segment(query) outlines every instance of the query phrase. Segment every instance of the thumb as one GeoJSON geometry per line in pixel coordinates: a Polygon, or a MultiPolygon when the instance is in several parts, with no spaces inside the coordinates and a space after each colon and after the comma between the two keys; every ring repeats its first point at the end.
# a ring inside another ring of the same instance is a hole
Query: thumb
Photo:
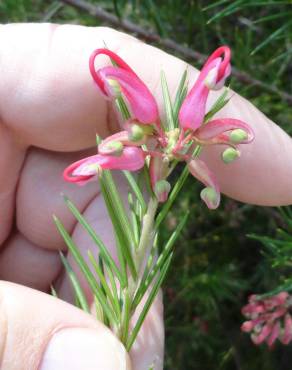
{"type": "Polygon", "coordinates": [[[0,319],[1,323],[0,356],[1,370],[37,370],[62,370],[66,369],[75,370],[85,369],[90,370],[100,369],[105,370],[131,370],[128,356],[123,346],[107,328],[85,313],[62,301],[40,292],[18,285],[5,282],[0,282],[0,319]]]}

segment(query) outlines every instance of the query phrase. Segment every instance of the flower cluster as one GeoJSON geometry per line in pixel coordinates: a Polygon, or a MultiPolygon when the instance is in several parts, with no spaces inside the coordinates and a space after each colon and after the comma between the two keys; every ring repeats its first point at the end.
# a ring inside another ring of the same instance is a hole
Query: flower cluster
{"type": "Polygon", "coordinates": [[[171,170],[171,163],[175,161],[185,161],[191,174],[201,181],[205,186],[201,193],[201,197],[210,209],[214,209],[218,207],[220,200],[220,191],[216,178],[204,162],[198,158],[199,148],[209,145],[221,144],[229,146],[222,151],[222,158],[225,163],[229,163],[239,157],[240,153],[237,145],[251,142],[255,136],[249,125],[237,119],[230,118],[206,120],[206,103],[210,91],[221,89],[231,72],[230,59],[230,49],[226,46],[221,46],[206,61],[195,83],[181,104],[178,115],[178,126],[170,129],[165,126],[160,118],[156,100],[144,83],[124,60],[108,49],[96,49],[90,57],[89,66],[92,77],[99,89],[106,99],[116,100],[121,97],[126,101],[132,117],[123,122],[123,130],[103,140],[98,146],[98,154],[81,160],[69,166],[64,172],[64,178],[68,181],[82,184],[97,176],[103,169],[137,171],[147,164],[149,171],[153,190],[160,202],[166,201],[170,190],[170,185],[167,180],[171,170]],[[107,55],[115,64],[95,70],[95,60],[98,55],[107,55]]]}
{"type": "Polygon", "coordinates": [[[256,295],[249,296],[249,302],[242,310],[243,315],[249,320],[243,323],[241,329],[245,332],[251,333],[251,338],[254,343],[258,345],[264,342],[266,342],[270,348],[273,345],[277,338],[284,344],[289,344],[292,340],[292,319],[291,315],[292,305],[292,297],[286,292],[282,292],[274,296],[267,298],[261,299],[256,295]]]}

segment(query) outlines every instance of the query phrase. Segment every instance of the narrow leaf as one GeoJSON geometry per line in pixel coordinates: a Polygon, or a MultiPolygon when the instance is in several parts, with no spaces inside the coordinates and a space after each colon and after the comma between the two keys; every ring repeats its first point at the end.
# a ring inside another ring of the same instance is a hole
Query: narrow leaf
{"type": "Polygon", "coordinates": [[[105,261],[112,269],[122,285],[126,284],[121,273],[118,267],[109,252],[107,248],[102,241],[98,236],[94,230],[88,223],[85,219],[81,214],[75,205],[65,196],[64,195],[65,202],[67,206],[74,216],[87,232],[88,234],[92,239],[95,244],[99,249],[99,251],[102,257],[105,261]]]}
{"type": "Polygon", "coordinates": [[[112,310],[110,309],[102,292],[87,264],[77,247],[63,225],[56,216],[53,216],[56,225],[60,233],[64,239],[68,247],[68,248],[88,283],[93,293],[97,298],[101,305],[104,312],[107,316],[111,323],[117,323],[117,319],[114,314],[112,310]]]}
{"type": "Polygon", "coordinates": [[[168,130],[173,130],[175,127],[175,123],[173,113],[172,104],[169,92],[168,85],[166,79],[165,73],[162,70],[161,75],[161,80],[162,90],[164,102],[165,111],[166,117],[166,121],[168,130]]]}
{"type": "MultiPolygon", "coordinates": [[[[123,204],[122,200],[112,177],[110,171],[104,170],[100,179],[100,185],[103,196],[111,219],[113,224],[117,239],[118,243],[118,247],[122,248],[122,252],[120,249],[119,258],[124,257],[128,265],[132,275],[135,280],[137,276],[135,265],[133,260],[132,251],[135,246],[135,240],[129,219],[123,204]]],[[[122,263],[124,261],[119,261],[122,263]]]]}
{"type": "Polygon", "coordinates": [[[177,128],[178,126],[178,116],[179,110],[181,106],[183,101],[185,98],[187,94],[187,86],[185,86],[186,84],[187,74],[187,70],[185,70],[181,78],[176,94],[173,106],[173,115],[176,125],[177,128]]]}
{"type": "Polygon", "coordinates": [[[114,299],[113,294],[105,278],[104,273],[103,273],[91,251],[88,251],[88,255],[91,263],[94,269],[97,274],[103,289],[105,293],[105,295],[109,300],[112,305],[112,309],[114,310],[116,315],[119,319],[120,315],[120,313],[119,306],[116,306],[116,303],[114,299]]]}
{"type": "Polygon", "coordinates": [[[133,329],[127,342],[126,347],[127,351],[129,352],[137,336],[140,329],[153,302],[156,297],[161,286],[163,282],[169,267],[172,258],[172,254],[170,254],[167,260],[162,269],[159,277],[153,286],[151,290],[140,315],[133,329]]]}
{"type": "Polygon", "coordinates": [[[60,252],[60,256],[63,264],[67,273],[71,283],[74,290],[75,295],[80,303],[81,309],[88,313],[90,313],[90,311],[87,300],[84,293],[82,289],[79,281],[76,275],[71,266],[62,252],[60,252]]]}
{"type": "Polygon", "coordinates": [[[227,87],[224,91],[215,102],[212,106],[208,113],[205,115],[204,119],[204,123],[208,122],[215,114],[219,111],[229,102],[230,98],[226,98],[228,94],[229,90],[227,87]]]}
{"type": "Polygon", "coordinates": [[[133,175],[128,171],[123,171],[124,174],[128,182],[128,183],[141,206],[143,214],[145,214],[146,210],[147,210],[147,206],[144,199],[142,192],[139,187],[133,175]]]}

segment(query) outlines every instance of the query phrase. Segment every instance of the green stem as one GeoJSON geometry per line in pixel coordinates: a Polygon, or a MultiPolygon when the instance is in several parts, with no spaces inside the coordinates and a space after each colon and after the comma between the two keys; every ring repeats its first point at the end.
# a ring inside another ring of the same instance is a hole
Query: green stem
{"type": "Polygon", "coordinates": [[[129,277],[129,284],[127,288],[122,291],[123,298],[122,299],[123,303],[124,303],[122,315],[122,320],[120,334],[120,340],[126,345],[130,334],[129,331],[129,323],[133,313],[135,311],[134,298],[136,292],[139,287],[141,282],[141,278],[143,274],[143,265],[145,257],[149,253],[147,252],[151,250],[154,238],[154,222],[158,204],[157,198],[151,197],[147,207],[147,210],[143,218],[141,234],[140,240],[136,252],[133,256],[137,273],[138,278],[134,280],[132,276],[129,277]]]}
{"type": "Polygon", "coordinates": [[[135,260],[138,276],[142,267],[145,256],[148,248],[151,248],[154,237],[154,220],[158,205],[158,202],[156,198],[151,197],[147,207],[147,211],[143,218],[143,222],[140,240],[138,247],[136,256],[135,260]]]}

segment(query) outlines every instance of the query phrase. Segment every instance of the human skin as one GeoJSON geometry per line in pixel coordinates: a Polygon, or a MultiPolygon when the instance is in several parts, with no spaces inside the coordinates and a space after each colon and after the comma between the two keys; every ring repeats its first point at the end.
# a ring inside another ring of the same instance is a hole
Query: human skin
{"type": "MultiPolygon", "coordinates": [[[[64,193],[70,197],[114,253],[111,228],[96,182],[81,187],[63,182],[62,171],[69,163],[95,152],[95,133],[104,137],[117,130],[119,124],[111,107],[98,92],[88,72],[88,58],[93,50],[106,44],[108,48],[119,54],[136,72],[149,87],[161,108],[160,71],[165,71],[172,96],[183,72],[187,66],[184,62],[130,36],[108,28],[90,28],[78,26],[43,24],[0,25],[0,171],[2,175],[0,182],[0,275],[1,281],[0,302],[0,352],[1,370],[37,369],[56,370],[66,368],[79,369],[77,358],[88,364],[88,369],[124,369],[147,370],[154,358],[156,365],[155,370],[162,369],[164,336],[161,299],[156,300],[141,334],[139,345],[131,353],[131,366],[123,348],[108,330],[93,318],[69,304],[43,293],[49,291],[50,284],[55,280],[60,297],[69,302],[72,298],[68,282],[63,273],[58,251],[67,249],[52,221],[52,213],[56,214],[62,221],[83,253],[94,248],[89,239],[66,208],[60,193],[64,193]],[[65,348],[61,352],[55,348],[65,348]],[[80,349],[74,354],[76,346],[80,349]],[[77,344],[72,340],[77,337],[77,344]]],[[[228,166],[221,162],[218,148],[211,148],[204,151],[203,156],[216,175],[223,193],[237,200],[258,205],[283,205],[292,203],[292,143],[290,137],[246,100],[236,94],[218,116],[237,118],[249,123],[256,133],[254,142],[241,148],[241,158],[228,166]]],[[[188,65],[191,86],[197,75],[197,71],[188,65]]],[[[101,56],[97,61],[97,67],[110,62],[101,56]]],[[[211,93],[209,105],[214,100],[218,93],[211,93]]],[[[120,188],[122,192],[124,186],[121,182],[120,188]]]]}

